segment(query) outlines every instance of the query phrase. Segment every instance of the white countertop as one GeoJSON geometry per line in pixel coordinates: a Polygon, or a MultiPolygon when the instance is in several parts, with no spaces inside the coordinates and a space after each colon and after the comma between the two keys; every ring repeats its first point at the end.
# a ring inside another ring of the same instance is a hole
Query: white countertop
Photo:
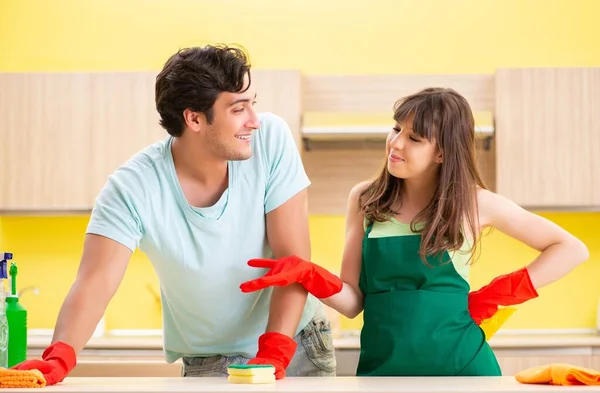
{"type": "MultiPolygon", "coordinates": [[[[566,334],[544,335],[507,335],[496,335],[490,340],[490,344],[493,349],[516,348],[520,349],[531,348],[586,347],[595,347],[600,348],[600,334],[566,334]]],[[[158,336],[139,337],[134,336],[130,337],[126,336],[108,336],[91,338],[87,344],[85,349],[129,349],[162,350],[163,346],[163,342],[162,337],[158,336]]],[[[360,346],[359,336],[350,336],[346,337],[334,338],[334,346],[338,349],[358,349],[360,346]]],[[[28,347],[41,349],[50,344],[51,336],[28,336],[28,347]]]]}
{"type": "MultiPolygon", "coordinates": [[[[568,386],[530,385],[520,384],[512,377],[471,377],[423,378],[413,377],[409,378],[305,377],[289,377],[268,385],[251,385],[231,384],[224,378],[67,378],[60,384],[47,387],[41,391],[58,392],[112,393],[114,392],[141,393],[186,392],[210,393],[229,392],[237,392],[328,393],[365,393],[369,392],[394,393],[456,392],[465,393],[471,392],[476,393],[489,392],[498,393],[521,392],[557,392],[564,393],[579,392],[600,392],[600,386],[568,386]]],[[[22,392],[29,389],[2,389],[5,391],[22,392]]],[[[33,390],[40,392],[39,388],[33,390]]]]}

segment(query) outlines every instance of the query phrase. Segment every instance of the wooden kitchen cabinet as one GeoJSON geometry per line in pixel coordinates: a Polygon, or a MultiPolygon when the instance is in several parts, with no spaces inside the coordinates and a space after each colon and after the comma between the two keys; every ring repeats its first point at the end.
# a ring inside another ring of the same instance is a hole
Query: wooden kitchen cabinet
{"type": "MultiPolygon", "coordinates": [[[[381,171],[386,161],[385,150],[385,139],[375,141],[338,141],[312,142],[310,151],[304,151],[302,158],[306,172],[312,183],[308,190],[309,206],[309,213],[316,215],[345,215],[349,192],[353,186],[363,181],[375,178],[381,171]]],[[[495,146],[493,141],[488,149],[484,149],[484,139],[477,139],[476,149],[477,163],[484,182],[491,190],[495,190],[495,146]]]]}
{"type": "Polygon", "coordinates": [[[525,207],[587,207],[600,205],[600,68],[529,68],[525,69],[499,69],[496,74],[496,136],[496,191],[525,207]]]}
{"type": "Polygon", "coordinates": [[[87,172],[90,177],[89,186],[92,197],[88,202],[88,208],[92,207],[96,196],[105,184],[108,176],[124,163],[133,155],[148,145],[165,138],[168,134],[159,124],[159,116],[155,108],[154,94],[155,72],[120,72],[118,73],[97,73],[91,75],[90,98],[91,111],[89,119],[90,151],[89,162],[87,172]]]}
{"type": "Polygon", "coordinates": [[[108,175],[139,149],[165,135],[158,126],[156,113],[153,109],[153,75],[149,73],[8,73],[0,75],[0,128],[2,132],[2,142],[0,148],[3,164],[0,171],[0,210],[35,211],[61,211],[90,209],[98,192],[104,184],[108,175]]]}
{"type": "Polygon", "coordinates": [[[519,355],[503,354],[499,351],[496,351],[497,359],[502,371],[503,375],[514,375],[528,368],[558,363],[565,363],[580,367],[591,368],[593,361],[592,357],[588,355],[556,354],[547,354],[549,355],[530,353],[532,354],[523,353],[519,355]]]}
{"type": "Polygon", "coordinates": [[[1,132],[0,155],[2,162],[0,169],[0,210],[40,210],[83,209],[88,207],[91,196],[90,180],[88,173],[91,142],[91,134],[86,128],[90,125],[91,107],[89,103],[91,78],[89,74],[10,74],[0,74],[0,128],[1,132]]]}
{"type": "Polygon", "coordinates": [[[77,364],[68,377],[136,377],[140,378],[149,377],[180,377],[182,373],[182,365],[181,361],[169,364],[164,360],[126,360],[122,359],[114,360],[87,360],[79,361],[79,358],[77,364]]]}
{"type": "MultiPolygon", "coordinates": [[[[512,376],[519,372],[531,367],[541,366],[556,363],[565,363],[581,367],[591,368],[596,370],[600,370],[600,356],[596,355],[592,356],[589,349],[576,349],[572,348],[560,349],[534,348],[536,349],[514,349],[508,350],[494,349],[495,354],[502,371],[502,374],[506,376],[512,376]]],[[[337,376],[354,376],[359,358],[359,349],[336,349],[337,371],[337,376]]]]}
{"type": "MultiPolygon", "coordinates": [[[[159,125],[159,116],[155,108],[155,84],[156,72],[93,72],[89,73],[0,73],[0,155],[2,162],[0,169],[0,211],[52,212],[89,211],[110,174],[138,151],[168,135],[159,125]]],[[[271,111],[281,116],[288,122],[299,145],[300,97],[301,80],[299,71],[279,70],[253,71],[253,80],[257,81],[258,111],[271,111]]]]}

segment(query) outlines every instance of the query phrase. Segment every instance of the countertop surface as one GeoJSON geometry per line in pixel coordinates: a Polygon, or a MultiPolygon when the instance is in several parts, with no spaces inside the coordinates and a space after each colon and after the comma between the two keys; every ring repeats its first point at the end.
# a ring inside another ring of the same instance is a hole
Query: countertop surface
{"type": "MultiPolygon", "coordinates": [[[[365,393],[370,392],[393,393],[458,392],[462,393],[475,392],[479,393],[486,392],[500,393],[519,392],[558,392],[563,393],[580,392],[600,392],[600,386],[573,386],[527,385],[518,383],[513,377],[474,377],[420,378],[416,377],[406,378],[385,378],[369,377],[365,378],[349,377],[289,377],[267,385],[253,385],[231,384],[224,378],[176,378],[67,378],[60,384],[43,388],[41,392],[75,392],[98,393],[126,392],[130,393],[181,392],[198,392],[202,393],[235,392],[330,393],[342,393],[347,392],[365,393]]],[[[3,389],[5,391],[22,392],[33,389],[3,389]]],[[[39,388],[32,390],[40,392],[39,388]]]]}
{"type": "MultiPolygon", "coordinates": [[[[492,348],[496,349],[505,348],[546,348],[569,347],[600,347],[600,334],[566,334],[544,335],[506,335],[495,335],[489,342],[492,348]]],[[[135,349],[162,350],[163,346],[163,341],[161,336],[150,336],[146,337],[134,336],[107,336],[105,337],[94,337],[90,339],[86,346],[87,349],[135,349]]],[[[334,338],[334,346],[338,349],[358,349],[360,346],[359,336],[350,336],[346,337],[334,338]]],[[[28,348],[45,348],[50,342],[51,336],[28,336],[28,348]]]]}

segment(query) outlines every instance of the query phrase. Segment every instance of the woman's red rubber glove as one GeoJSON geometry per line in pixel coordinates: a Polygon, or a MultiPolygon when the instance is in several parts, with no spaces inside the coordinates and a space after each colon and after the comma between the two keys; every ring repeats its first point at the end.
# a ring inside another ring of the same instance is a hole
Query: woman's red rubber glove
{"type": "Polygon", "coordinates": [[[343,286],[341,279],[327,270],[309,261],[306,261],[296,256],[290,256],[278,259],[253,259],[248,261],[249,266],[260,268],[268,268],[269,270],[263,277],[242,283],[240,287],[243,292],[250,292],[259,290],[273,286],[284,286],[295,283],[299,283],[310,293],[318,298],[326,298],[334,295],[341,291],[343,286]]]}
{"type": "Polygon", "coordinates": [[[495,278],[487,285],[476,291],[470,292],[468,296],[468,305],[470,314],[477,324],[495,314],[499,306],[507,306],[520,304],[531,299],[536,298],[538,294],[532,283],[527,269],[523,268],[514,272],[504,275],[495,278]]]}
{"type": "Polygon", "coordinates": [[[264,364],[273,365],[275,368],[275,375],[276,379],[283,379],[285,376],[287,367],[288,367],[295,353],[297,346],[297,344],[295,340],[283,334],[275,332],[269,332],[259,336],[258,347],[258,351],[256,356],[247,363],[250,364],[264,364]]]}

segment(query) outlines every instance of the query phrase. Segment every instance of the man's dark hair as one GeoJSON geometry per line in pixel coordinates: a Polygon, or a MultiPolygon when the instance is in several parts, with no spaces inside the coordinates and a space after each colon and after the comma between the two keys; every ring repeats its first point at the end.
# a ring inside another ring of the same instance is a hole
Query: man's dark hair
{"type": "Polygon", "coordinates": [[[225,91],[234,93],[241,92],[244,86],[244,78],[247,73],[250,79],[250,66],[248,55],[241,49],[223,45],[214,46],[209,45],[204,47],[193,47],[180,50],[169,58],[165,64],[162,71],[157,75],[155,87],[155,98],[156,108],[160,116],[160,125],[171,135],[177,137],[182,135],[185,127],[185,121],[183,115],[185,109],[204,113],[208,122],[212,123],[214,117],[213,106],[220,93],[225,91]]]}

